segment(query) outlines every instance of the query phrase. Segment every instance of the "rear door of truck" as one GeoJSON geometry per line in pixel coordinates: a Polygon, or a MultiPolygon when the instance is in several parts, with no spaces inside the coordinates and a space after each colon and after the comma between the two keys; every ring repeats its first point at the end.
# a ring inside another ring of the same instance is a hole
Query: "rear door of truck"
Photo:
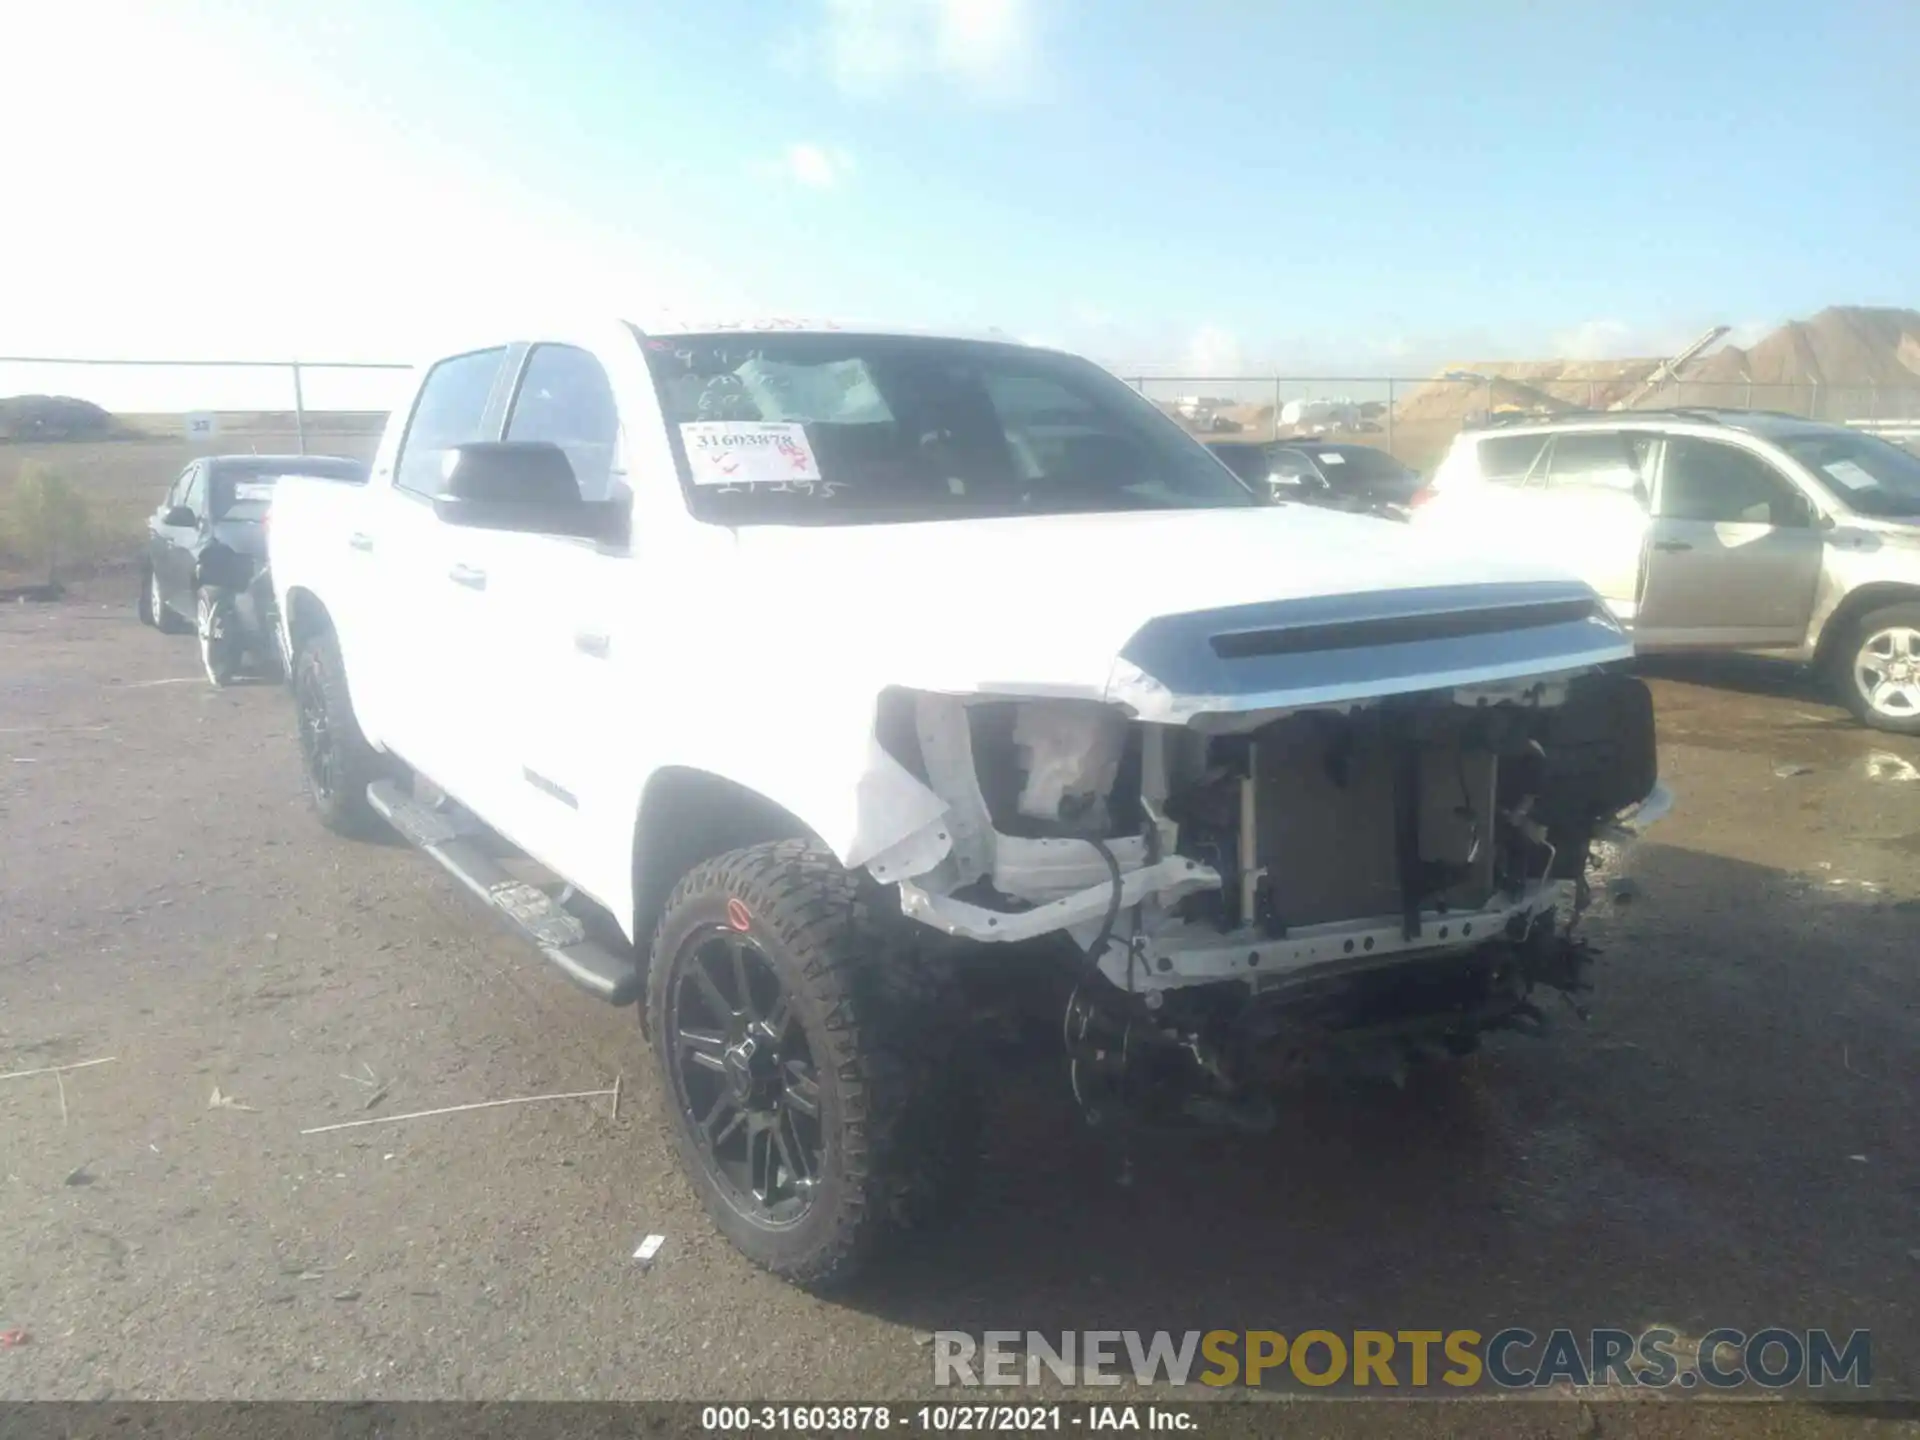
{"type": "Polygon", "coordinates": [[[476,784],[482,777],[489,732],[471,703],[481,682],[478,669],[491,662],[484,637],[486,575],[465,552],[476,532],[448,527],[434,512],[448,450],[495,435],[512,346],[503,345],[442,358],[423,377],[392,456],[382,453],[366,490],[362,520],[346,542],[371,560],[353,623],[358,631],[348,666],[369,676],[378,740],[457,798],[477,808],[476,784]]]}

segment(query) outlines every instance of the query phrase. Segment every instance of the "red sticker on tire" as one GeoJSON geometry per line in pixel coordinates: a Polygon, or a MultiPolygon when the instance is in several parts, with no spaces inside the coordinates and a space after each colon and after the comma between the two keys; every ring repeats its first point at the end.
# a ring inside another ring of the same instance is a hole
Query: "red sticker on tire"
{"type": "Polygon", "coordinates": [[[744,932],[751,928],[751,915],[744,903],[737,898],[730,897],[726,903],[727,924],[734,930],[744,932]]]}

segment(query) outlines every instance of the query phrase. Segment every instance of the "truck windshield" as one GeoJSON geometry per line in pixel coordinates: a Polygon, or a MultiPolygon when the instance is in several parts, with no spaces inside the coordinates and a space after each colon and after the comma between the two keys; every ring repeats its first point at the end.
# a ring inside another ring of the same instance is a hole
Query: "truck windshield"
{"type": "Polygon", "coordinates": [[[1836,432],[1784,438],[1780,444],[1797,460],[1807,467],[1818,481],[1855,512],[1876,517],[1920,517],[1920,458],[1873,435],[1836,432]]]}
{"type": "Polygon", "coordinates": [[[1251,507],[1265,503],[1196,441],[1134,391],[1087,360],[1010,344],[856,334],[743,332],[642,338],[683,485],[697,517],[725,524],[846,524],[1002,515],[1251,507]]]}

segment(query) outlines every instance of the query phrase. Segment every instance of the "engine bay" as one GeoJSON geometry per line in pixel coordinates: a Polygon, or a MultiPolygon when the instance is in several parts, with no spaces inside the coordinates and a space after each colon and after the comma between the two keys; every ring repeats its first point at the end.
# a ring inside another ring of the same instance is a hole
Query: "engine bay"
{"type": "Polygon", "coordinates": [[[1594,844],[1623,813],[1661,800],[1651,695],[1639,679],[1605,669],[1505,694],[1433,692],[1338,710],[1302,710],[1181,725],[1143,724],[1097,702],[902,695],[883,737],[889,751],[946,801],[951,848],[938,865],[899,884],[905,913],[962,940],[1056,947],[1075,978],[1065,1027],[1079,1087],[1107,1068],[1172,1063],[1186,1101],[1226,1104],[1256,1075],[1335,1045],[1407,1053],[1425,1043],[1470,1049],[1484,1029],[1535,1026],[1542,1018],[1527,997],[1537,984],[1577,995],[1591,955],[1576,933],[1594,844]]]}

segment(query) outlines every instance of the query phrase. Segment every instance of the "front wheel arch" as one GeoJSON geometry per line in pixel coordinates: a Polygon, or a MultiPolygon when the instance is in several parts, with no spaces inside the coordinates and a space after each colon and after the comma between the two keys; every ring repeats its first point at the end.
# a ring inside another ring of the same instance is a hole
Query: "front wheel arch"
{"type": "Polygon", "coordinates": [[[1867,727],[1894,734],[1920,735],[1920,708],[1913,704],[1914,691],[1920,684],[1913,679],[1915,659],[1920,659],[1920,643],[1913,638],[1920,635],[1920,597],[1874,608],[1856,617],[1848,627],[1844,640],[1834,646],[1825,670],[1828,680],[1838,691],[1841,700],[1858,721],[1867,727]],[[1876,705],[1873,696],[1864,689],[1856,672],[1863,648],[1878,631],[1905,631],[1905,651],[1897,653],[1891,663],[1903,666],[1908,677],[1903,683],[1907,699],[1899,706],[1876,705]]]}
{"type": "Polygon", "coordinates": [[[636,817],[631,851],[633,944],[643,969],[649,964],[648,946],[672,893],[683,877],[697,865],[737,849],[784,840],[813,840],[809,828],[788,810],[750,788],[710,771],[684,766],[666,766],[654,772],[646,782],[636,817]]]}
{"type": "Polygon", "coordinates": [[[1876,582],[1850,591],[1824,622],[1816,642],[1812,667],[1824,674],[1830,674],[1838,656],[1847,649],[1855,637],[1861,621],[1870,613],[1894,605],[1920,603],[1920,586],[1896,582],[1876,582]]]}

